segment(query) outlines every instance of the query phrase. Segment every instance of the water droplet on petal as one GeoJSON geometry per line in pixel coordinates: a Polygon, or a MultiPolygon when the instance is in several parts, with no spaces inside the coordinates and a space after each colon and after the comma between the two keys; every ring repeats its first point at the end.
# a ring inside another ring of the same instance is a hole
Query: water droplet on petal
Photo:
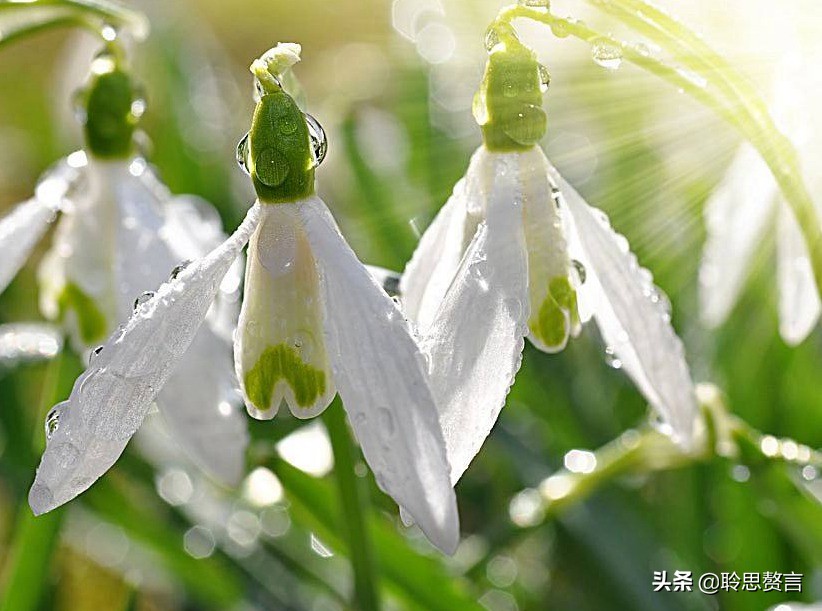
{"type": "Polygon", "coordinates": [[[133,307],[134,310],[137,310],[140,306],[144,304],[154,297],[155,293],[150,291],[143,293],[135,299],[133,307]]]}
{"type": "Polygon", "coordinates": [[[540,85],[540,90],[544,93],[548,91],[550,84],[551,77],[547,67],[542,64],[538,64],[538,69],[540,85]]]}
{"type": "Polygon", "coordinates": [[[609,39],[601,38],[594,42],[592,49],[592,57],[595,63],[609,70],[616,70],[621,66],[623,57],[622,50],[619,45],[612,43],[609,39]]]}
{"type": "Polygon", "coordinates": [[[644,43],[637,43],[635,46],[636,52],[645,57],[649,57],[651,54],[650,48],[644,43]]]}
{"type": "Polygon", "coordinates": [[[587,271],[583,263],[573,258],[571,261],[576,277],[577,281],[577,286],[580,286],[584,284],[587,278],[587,271]]]}
{"type": "Polygon", "coordinates": [[[321,124],[310,114],[304,112],[304,115],[312,145],[314,155],[315,163],[314,167],[318,167],[323,161],[327,152],[327,139],[326,134],[321,124]]]}
{"type": "Polygon", "coordinates": [[[170,274],[169,279],[172,280],[176,279],[182,271],[183,271],[193,262],[189,259],[183,261],[178,264],[171,270],[170,274]]]}
{"type": "Polygon", "coordinates": [[[560,38],[564,38],[568,36],[570,32],[569,31],[567,22],[564,20],[558,20],[551,23],[550,25],[552,32],[556,37],[560,38]]]}
{"type": "Polygon", "coordinates": [[[104,40],[108,42],[112,42],[116,40],[118,36],[118,32],[116,28],[109,24],[104,24],[101,29],[101,35],[104,40]]]}
{"type": "Polygon", "coordinates": [[[46,439],[50,440],[59,427],[59,422],[61,413],[68,404],[68,401],[64,401],[53,406],[46,416],[45,423],[45,431],[46,439]]]}
{"type": "Polygon", "coordinates": [[[518,0],[518,5],[525,6],[535,8],[539,8],[550,9],[550,0],[518,0]]]}
{"type": "Polygon", "coordinates": [[[91,364],[99,354],[103,351],[104,347],[104,346],[100,345],[91,350],[90,354],[89,355],[89,364],[91,364]]]}
{"type": "Polygon", "coordinates": [[[621,369],[623,364],[622,365],[622,361],[615,355],[614,347],[608,346],[605,350],[605,359],[607,364],[614,369],[621,369]]]}
{"type": "Polygon", "coordinates": [[[242,137],[238,143],[236,151],[236,160],[239,166],[245,174],[250,176],[250,172],[248,168],[248,164],[247,160],[248,156],[249,140],[249,134],[247,131],[246,134],[242,137]]]}

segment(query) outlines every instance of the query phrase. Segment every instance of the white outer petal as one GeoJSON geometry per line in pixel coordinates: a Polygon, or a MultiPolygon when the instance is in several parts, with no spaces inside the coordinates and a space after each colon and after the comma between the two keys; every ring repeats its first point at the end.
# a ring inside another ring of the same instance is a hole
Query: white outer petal
{"type": "Polygon", "coordinates": [[[85,490],[115,462],[142,421],[151,403],[189,347],[203,321],[225,275],[259,221],[259,206],[254,206],[236,232],[225,242],[202,259],[193,263],[174,280],[161,286],[154,297],[140,307],[123,327],[111,336],[85,373],[79,377],[61,414],[58,429],[48,442],[29,496],[29,502],[35,514],[44,513],[70,500],[85,490]]]}
{"type": "Polygon", "coordinates": [[[780,333],[785,342],[791,345],[796,345],[802,342],[814,328],[820,316],[820,299],[806,246],[800,229],[792,213],[785,203],[780,202],[779,209],[777,247],[777,275],[779,290],[779,307],[780,333]]]}
{"type": "Polygon", "coordinates": [[[769,169],[756,150],[750,144],[744,143],[740,148],[722,182],[706,203],[704,212],[707,234],[699,275],[700,283],[700,303],[703,320],[710,327],[717,327],[724,322],[734,305],[748,277],[750,266],[757,253],[775,209],[776,185],[769,169]]]}
{"type": "Polygon", "coordinates": [[[412,516],[431,542],[446,553],[454,553],[460,536],[455,496],[449,480],[444,444],[425,370],[425,362],[406,322],[396,305],[377,284],[344,240],[324,203],[315,197],[301,205],[300,212],[320,270],[320,285],[325,307],[325,334],[336,385],[366,459],[374,472],[378,485],[412,516]]]}
{"type": "Polygon", "coordinates": [[[424,233],[402,276],[400,287],[404,311],[416,325],[420,333],[424,335],[432,322],[441,302],[451,283],[480,220],[482,210],[470,209],[470,201],[477,199],[478,181],[486,153],[482,146],[473,156],[465,177],[457,183],[451,196],[424,233]]]}
{"type": "MultiPolygon", "coordinates": [[[[118,320],[125,321],[131,314],[135,298],[145,291],[155,288],[167,279],[172,268],[182,260],[201,258],[227,238],[221,230],[218,214],[206,202],[192,198],[174,198],[148,167],[135,177],[128,163],[100,165],[117,209],[115,272],[118,294],[118,320]]],[[[212,328],[215,312],[212,306],[206,323],[201,326],[189,349],[157,397],[158,406],[173,435],[198,465],[226,484],[236,484],[241,477],[248,437],[245,428],[246,420],[237,408],[238,397],[234,389],[231,341],[214,333],[212,328]]]]}
{"type": "Polygon", "coordinates": [[[37,198],[32,198],[16,206],[12,212],[0,220],[0,292],[4,291],[25,263],[34,248],[46,231],[49,225],[56,217],[56,209],[51,205],[37,198]]]}
{"type": "Polygon", "coordinates": [[[649,272],[639,266],[624,237],[614,232],[603,212],[589,206],[550,164],[550,175],[558,185],[572,217],[579,241],[584,250],[584,263],[588,271],[586,283],[591,283],[592,290],[600,289],[600,299],[594,315],[605,342],[611,347],[625,370],[658,413],[670,425],[675,440],[687,447],[691,441],[698,414],[694,390],[682,344],[672,327],[661,297],[654,286],[649,272]]]}
{"type": "Polygon", "coordinates": [[[521,160],[518,155],[483,152],[476,166],[477,201],[471,203],[486,209],[487,219],[478,227],[456,276],[423,342],[424,350],[429,356],[431,383],[439,410],[451,473],[451,482],[456,483],[478,452],[497,419],[520,364],[529,313],[527,258],[522,221],[523,183],[521,179],[521,160]]]}

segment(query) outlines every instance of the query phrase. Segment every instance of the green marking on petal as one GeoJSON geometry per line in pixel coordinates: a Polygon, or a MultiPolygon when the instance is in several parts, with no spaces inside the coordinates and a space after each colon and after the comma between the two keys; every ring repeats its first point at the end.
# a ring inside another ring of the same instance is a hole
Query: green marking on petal
{"type": "Polygon", "coordinates": [[[73,310],[76,316],[80,337],[84,343],[91,344],[103,340],[107,332],[107,325],[106,318],[97,306],[94,300],[88,295],[75,283],[68,282],[58,296],[57,301],[60,315],[58,319],[62,322],[69,310],[73,310]]]}
{"type": "Polygon", "coordinates": [[[540,306],[536,316],[532,318],[529,324],[532,331],[547,348],[559,348],[564,345],[571,329],[579,324],[576,292],[568,277],[560,276],[552,279],[549,284],[548,293],[540,306]]]}
{"type": "Polygon", "coordinates": [[[280,380],[285,381],[291,388],[298,406],[305,408],[311,407],[326,390],[326,379],[325,372],[306,364],[295,349],[285,344],[267,347],[251,370],[245,376],[245,391],[248,398],[258,409],[265,410],[270,409],[274,389],[280,380]]]}

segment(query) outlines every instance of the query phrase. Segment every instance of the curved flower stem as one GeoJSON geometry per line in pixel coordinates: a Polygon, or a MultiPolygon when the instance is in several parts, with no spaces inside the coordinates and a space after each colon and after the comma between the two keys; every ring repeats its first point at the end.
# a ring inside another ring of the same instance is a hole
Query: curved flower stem
{"type": "Polygon", "coordinates": [[[509,24],[516,18],[530,19],[550,26],[554,32],[573,36],[590,44],[606,42],[620,49],[625,59],[670,83],[712,109],[741,132],[758,151],[770,169],[801,229],[807,246],[818,289],[822,295],[822,226],[814,204],[802,179],[799,163],[793,145],[776,127],[764,104],[745,79],[695,35],[673,19],[642,0],[588,0],[621,20],[672,53],[683,65],[672,65],[652,56],[646,49],[601,33],[576,20],[558,17],[547,10],[518,5],[501,9],[495,23],[509,24]]]}
{"type": "Polygon", "coordinates": [[[0,48],[8,43],[45,29],[62,26],[72,26],[84,28],[110,42],[103,33],[104,26],[125,30],[137,40],[142,40],[148,34],[148,21],[142,13],[102,0],[37,0],[24,2],[0,2],[0,48]]]}
{"type": "Polygon", "coordinates": [[[544,480],[539,486],[545,517],[554,517],[587,498],[605,484],[625,475],[637,475],[679,468],[721,457],[731,459],[753,470],[761,470],[763,465],[775,466],[781,464],[806,465],[822,470],[822,454],[789,439],[779,439],[762,433],[728,412],[721,395],[712,386],[700,386],[697,390],[703,410],[705,430],[700,433],[691,450],[686,451],[672,441],[670,437],[650,427],[630,431],[596,451],[594,455],[593,468],[584,473],[561,470],[544,480]]]}
{"type": "Polygon", "coordinates": [[[355,599],[353,606],[360,611],[378,611],[380,607],[377,591],[377,577],[366,521],[369,510],[363,483],[354,473],[355,459],[354,449],[345,419],[345,414],[338,398],[324,413],[323,418],[328,429],[334,456],[334,472],[342,508],[342,519],[348,542],[351,561],[354,573],[355,599]]]}

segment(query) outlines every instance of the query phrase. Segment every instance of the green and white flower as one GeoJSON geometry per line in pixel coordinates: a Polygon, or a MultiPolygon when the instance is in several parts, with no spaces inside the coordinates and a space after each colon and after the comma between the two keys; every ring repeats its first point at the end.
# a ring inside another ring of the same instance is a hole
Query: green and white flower
{"type": "MultiPolygon", "coordinates": [[[[20,205],[0,223],[0,291],[7,286],[51,223],[59,217],[51,246],[39,267],[40,305],[43,314],[66,329],[77,352],[98,359],[97,347],[120,323],[128,320],[136,302],[147,298],[145,291],[157,286],[184,261],[202,256],[225,239],[217,213],[198,197],[174,197],[132,147],[132,134],[143,105],[116,55],[104,54],[94,60],[90,81],[84,92],[86,150],[73,153],[54,167],[39,183],[32,199],[20,205]]],[[[224,483],[237,483],[242,476],[247,435],[245,420],[239,410],[231,357],[231,335],[237,316],[241,270],[240,266],[221,284],[218,301],[195,339],[188,359],[183,362],[157,397],[158,406],[171,432],[196,463],[224,483]]],[[[72,438],[66,427],[65,406],[59,406],[48,417],[46,431],[50,438],[48,456],[58,451],[63,468],[78,470],[74,479],[91,478],[86,461],[88,446],[72,438]]],[[[124,449],[129,436],[97,447],[94,459],[96,465],[113,463],[124,449]]]]}
{"type": "Polygon", "coordinates": [[[321,129],[280,86],[280,51],[293,53],[294,48],[279,46],[251,66],[261,89],[250,132],[238,148],[259,197],[236,233],[204,257],[197,260],[160,288],[154,297],[138,305],[134,316],[114,335],[76,383],[65,410],[67,437],[62,437],[64,420],[49,444],[29,498],[36,512],[52,509],[79,494],[110,466],[110,461],[94,463],[97,446],[126,440],[140,425],[153,398],[165,386],[178,362],[188,360],[187,351],[219,290],[220,283],[245,245],[249,241],[244,299],[235,338],[236,371],[249,412],[256,417],[271,418],[284,401],[295,416],[306,419],[322,412],[339,392],[357,438],[380,487],[397,501],[437,547],[452,554],[459,537],[455,496],[449,480],[445,448],[423,356],[402,313],[349,248],[325,204],[314,192],[314,170],[323,155],[321,129]],[[81,443],[84,460],[66,468],[61,462],[67,441],[81,443]],[[75,482],[78,475],[92,475],[92,479],[75,482]],[[78,471],[76,464],[95,466],[78,471]]]}
{"type": "Polygon", "coordinates": [[[430,359],[430,372],[446,442],[452,482],[457,482],[492,429],[518,370],[526,336],[540,350],[558,353],[580,330],[581,324],[593,315],[610,352],[663,419],[671,433],[684,444],[689,444],[697,412],[692,383],[680,341],[672,328],[665,298],[654,285],[650,273],[639,265],[625,238],[612,229],[604,213],[588,205],[551,165],[538,144],[546,129],[546,115],[541,107],[544,72],[532,51],[520,43],[511,31],[501,30],[490,53],[483,84],[475,100],[475,117],[482,128],[484,143],[473,156],[466,174],[423,236],[402,280],[401,292],[406,313],[418,326],[424,349],[430,359]]]}

